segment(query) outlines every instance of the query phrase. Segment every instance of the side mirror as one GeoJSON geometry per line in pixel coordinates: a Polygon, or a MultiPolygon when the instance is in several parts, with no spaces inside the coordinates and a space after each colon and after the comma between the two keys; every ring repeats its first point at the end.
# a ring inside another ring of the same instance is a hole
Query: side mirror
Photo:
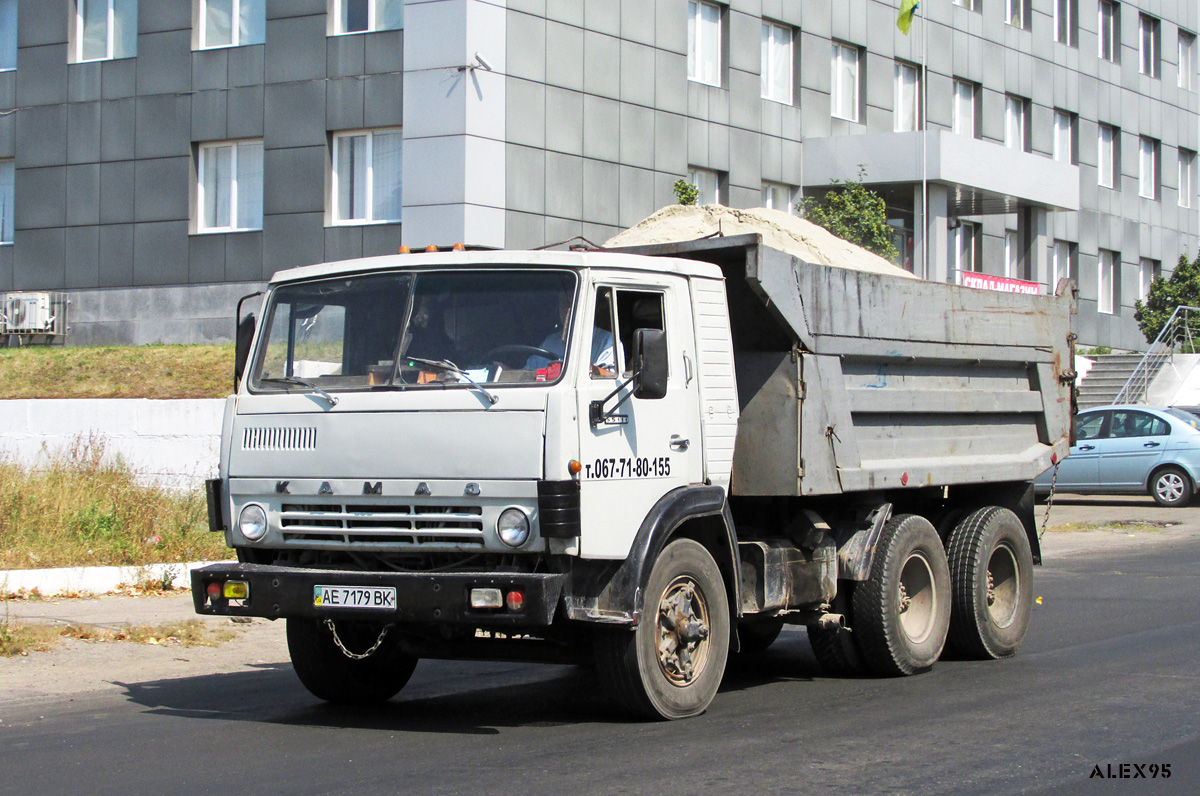
{"type": "Polygon", "coordinates": [[[660,399],[666,396],[667,389],[668,367],[668,356],[665,331],[656,329],[636,329],[634,333],[634,369],[636,376],[634,396],[641,399],[660,399]]]}
{"type": "Polygon", "coordinates": [[[256,325],[256,316],[252,312],[238,323],[236,331],[234,383],[234,393],[238,390],[247,362],[256,325]]]}

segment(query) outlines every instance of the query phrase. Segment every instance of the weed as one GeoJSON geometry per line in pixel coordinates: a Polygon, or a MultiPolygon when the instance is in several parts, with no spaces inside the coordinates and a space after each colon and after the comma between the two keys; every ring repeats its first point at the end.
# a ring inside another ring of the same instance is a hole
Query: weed
{"type": "Polygon", "coordinates": [[[0,349],[0,399],[31,398],[216,398],[226,396],[232,387],[234,350],[232,345],[159,345],[132,347],[33,347],[0,349]]]}

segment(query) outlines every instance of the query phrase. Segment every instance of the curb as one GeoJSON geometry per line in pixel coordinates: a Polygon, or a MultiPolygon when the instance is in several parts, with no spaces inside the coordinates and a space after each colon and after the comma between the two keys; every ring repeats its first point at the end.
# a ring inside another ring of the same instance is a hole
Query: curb
{"type": "Polygon", "coordinates": [[[166,582],[169,577],[171,586],[178,588],[190,588],[190,571],[216,562],[204,561],[133,566],[85,567],[0,571],[0,594],[36,590],[43,596],[80,592],[85,593],[102,594],[114,591],[120,586],[148,582],[166,582]]]}

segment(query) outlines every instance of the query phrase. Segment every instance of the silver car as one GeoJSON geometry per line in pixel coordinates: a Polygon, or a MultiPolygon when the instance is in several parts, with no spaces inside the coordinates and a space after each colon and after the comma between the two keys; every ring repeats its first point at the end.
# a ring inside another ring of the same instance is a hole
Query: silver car
{"type": "Polygon", "coordinates": [[[1148,493],[1162,506],[1185,506],[1195,493],[1200,472],[1200,417],[1177,407],[1109,406],[1080,412],[1076,418],[1076,442],[1067,458],[1059,464],[1055,482],[1053,467],[1034,480],[1037,494],[1048,494],[1053,480],[1057,491],[1097,494],[1148,493]]]}

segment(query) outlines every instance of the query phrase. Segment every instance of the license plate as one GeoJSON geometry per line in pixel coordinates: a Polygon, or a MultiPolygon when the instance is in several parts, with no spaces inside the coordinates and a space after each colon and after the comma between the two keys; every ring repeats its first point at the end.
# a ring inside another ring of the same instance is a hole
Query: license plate
{"type": "Polygon", "coordinates": [[[396,589],[392,587],[377,587],[317,585],[314,588],[314,606],[318,608],[349,608],[391,610],[396,609],[396,589]]]}

